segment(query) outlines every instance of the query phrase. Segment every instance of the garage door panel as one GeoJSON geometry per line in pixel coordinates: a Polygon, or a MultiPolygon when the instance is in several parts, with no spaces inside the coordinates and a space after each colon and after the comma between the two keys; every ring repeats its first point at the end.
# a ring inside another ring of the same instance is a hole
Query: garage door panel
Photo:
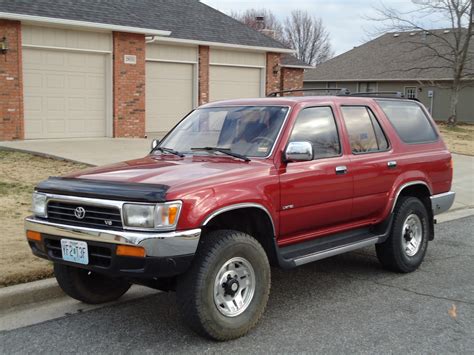
{"type": "Polygon", "coordinates": [[[23,50],[24,66],[25,118],[25,135],[26,139],[49,138],[97,137],[105,136],[106,126],[105,122],[106,116],[106,63],[104,55],[78,52],[66,52],[41,49],[25,49],[23,50]],[[95,63],[96,68],[91,70],[90,63],[95,63]]]}
{"type": "Polygon", "coordinates": [[[261,80],[262,70],[258,68],[249,68],[241,67],[221,66],[214,65],[210,67],[210,100],[214,101],[230,99],[260,97],[261,95],[261,80]]]}
{"type": "Polygon", "coordinates": [[[190,64],[159,62],[148,62],[146,68],[147,72],[146,77],[146,132],[167,132],[186,114],[193,108],[193,86],[194,66],[190,64]]]}

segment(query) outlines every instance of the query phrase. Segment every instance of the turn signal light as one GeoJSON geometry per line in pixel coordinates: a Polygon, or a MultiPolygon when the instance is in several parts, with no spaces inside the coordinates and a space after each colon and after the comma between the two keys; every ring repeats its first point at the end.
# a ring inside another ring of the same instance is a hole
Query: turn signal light
{"type": "Polygon", "coordinates": [[[121,256],[141,257],[141,258],[145,257],[145,249],[141,247],[130,246],[124,245],[118,245],[116,251],[116,255],[121,256]]]}
{"type": "Polygon", "coordinates": [[[42,238],[41,233],[34,231],[32,231],[28,230],[26,234],[28,239],[32,241],[41,242],[42,240],[42,238]]]}

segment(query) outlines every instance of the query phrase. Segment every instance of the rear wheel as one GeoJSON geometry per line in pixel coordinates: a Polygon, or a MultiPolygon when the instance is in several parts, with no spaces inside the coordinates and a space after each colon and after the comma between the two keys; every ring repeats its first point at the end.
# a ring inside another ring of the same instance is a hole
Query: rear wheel
{"type": "Polygon", "coordinates": [[[85,303],[92,304],[100,304],[116,300],[126,293],[132,285],[123,279],[112,278],[90,271],[66,265],[54,263],[54,273],[57,281],[62,290],[69,296],[85,303]]]}
{"type": "Polygon", "coordinates": [[[228,340],[237,338],[244,335],[257,324],[263,313],[268,300],[270,288],[270,268],[266,254],[261,245],[253,238],[241,232],[224,230],[209,233],[203,239],[190,269],[178,280],[177,293],[178,306],[185,321],[191,328],[199,334],[217,340],[228,340]]]}
{"type": "Polygon", "coordinates": [[[384,267],[394,271],[405,273],[414,271],[420,266],[425,256],[427,249],[429,237],[429,216],[425,206],[418,198],[406,196],[402,196],[399,200],[395,209],[394,220],[390,236],[384,243],[375,245],[378,258],[384,267]]]}

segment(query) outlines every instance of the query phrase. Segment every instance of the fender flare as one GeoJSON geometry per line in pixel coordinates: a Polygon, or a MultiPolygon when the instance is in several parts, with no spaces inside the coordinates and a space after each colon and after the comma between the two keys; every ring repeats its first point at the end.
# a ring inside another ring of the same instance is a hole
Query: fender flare
{"type": "Polygon", "coordinates": [[[230,205],[220,208],[206,216],[201,226],[206,226],[212,219],[221,214],[229,211],[248,208],[257,208],[264,211],[267,215],[271,223],[272,228],[273,232],[273,238],[277,237],[276,236],[276,231],[274,222],[272,217],[270,213],[267,208],[260,204],[256,203],[240,203],[236,204],[230,205]]]}

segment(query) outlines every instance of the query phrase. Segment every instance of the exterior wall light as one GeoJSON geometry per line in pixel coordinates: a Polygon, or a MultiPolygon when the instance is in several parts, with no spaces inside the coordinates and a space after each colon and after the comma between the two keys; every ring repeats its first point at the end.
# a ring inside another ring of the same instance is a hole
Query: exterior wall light
{"type": "Polygon", "coordinates": [[[6,37],[3,37],[0,41],[0,53],[5,54],[7,53],[5,52],[7,52],[9,48],[8,47],[8,43],[6,37]]]}
{"type": "Polygon", "coordinates": [[[279,64],[275,64],[273,67],[273,74],[276,75],[278,74],[281,68],[279,64]]]}

